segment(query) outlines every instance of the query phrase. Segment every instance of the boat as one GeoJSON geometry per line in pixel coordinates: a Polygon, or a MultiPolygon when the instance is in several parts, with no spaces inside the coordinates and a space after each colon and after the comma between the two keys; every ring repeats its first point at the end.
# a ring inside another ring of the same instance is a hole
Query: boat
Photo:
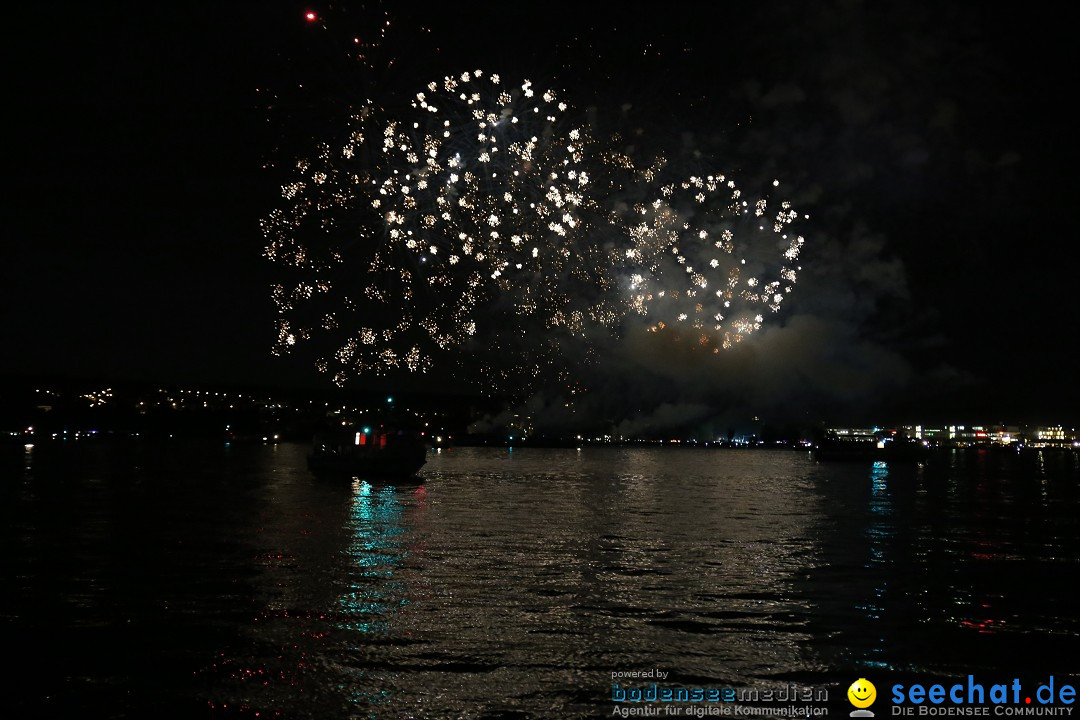
{"type": "Polygon", "coordinates": [[[315,434],[312,453],[308,457],[308,469],[321,475],[339,475],[363,478],[410,478],[416,476],[426,462],[427,446],[423,433],[404,425],[371,422],[348,424],[315,434]]]}
{"type": "Polygon", "coordinates": [[[870,435],[843,435],[827,434],[813,447],[813,456],[816,461],[855,461],[918,462],[927,460],[931,451],[926,444],[915,439],[899,436],[893,431],[883,431],[870,435]]]}

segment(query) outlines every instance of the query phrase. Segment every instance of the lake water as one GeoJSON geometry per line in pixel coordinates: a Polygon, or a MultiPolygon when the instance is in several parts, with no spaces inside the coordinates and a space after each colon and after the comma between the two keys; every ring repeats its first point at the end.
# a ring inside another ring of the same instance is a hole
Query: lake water
{"type": "Polygon", "coordinates": [[[328,481],[305,470],[306,446],[103,442],[7,449],[2,480],[3,597],[0,612],[8,664],[5,703],[10,717],[585,718],[612,716],[613,694],[646,681],[612,674],[661,670],[668,685],[745,688],[828,687],[833,716],[847,716],[845,690],[856,677],[875,678],[881,698],[892,683],[944,678],[1080,676],[1080,465],[1076,453],[1010,454],[959,450],[930,465],[816,464],[806,452],[646,448],[523,449],[457,448],[431,454],[418,482],[328,481]]]}

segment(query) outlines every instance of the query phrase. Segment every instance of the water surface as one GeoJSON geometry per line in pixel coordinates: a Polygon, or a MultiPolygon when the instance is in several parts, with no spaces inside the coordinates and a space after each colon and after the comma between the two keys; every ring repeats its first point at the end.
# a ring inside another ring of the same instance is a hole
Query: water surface
{"type": "Polygon", "coordinates": [[[22,716],[122,717],[451,718],[579,718],[611,716],[612,672],[660,668],[674,684],[736,687],[831,686],[837,698],[855,677],[917,678],[1026,673],[1077,675],[1080,670],[1078,463],[1076,454],[953,453],[930,465],[818,464],[801,452],[669,448],[497,449],[457,448],[432,454],[419,480],[401,483],[316,479],[305,470],[306,446],[98,442],[12,450],[3,465],[3,598],[0,616],[14,668],[9,701],[22,716]]]}

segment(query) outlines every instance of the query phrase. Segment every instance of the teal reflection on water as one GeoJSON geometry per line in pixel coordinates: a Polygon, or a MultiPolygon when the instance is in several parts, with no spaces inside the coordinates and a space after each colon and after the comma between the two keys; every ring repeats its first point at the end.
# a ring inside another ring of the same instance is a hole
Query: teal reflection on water
{"type": "Polygon", "coordinates": [[[370,635],[389,635],[393,629],[393,616],[403,607],[409,604],[406,587],[394,574],[409,553],[402,537],[406,530],[402,524],[403,508],[392,485],[375,487],[365,480],[355,480],[353,486],[353,502],[346,524],[351,542],[345,552],[348,564],[348,586],[339,599],[342,618],[339,628],[370,635]]]}
{"type": "Polygon", "coordinates": [[[875,498],[880,498],[887,495],[887,487],[886,482],[889,472],[888,464],[884,461],[875,461],[872,466],[871,474],[872,492],[875,498]]]}
{"type": "Polygon", "coordinates": [[[883,558],[883,542],[893,535],[892,516],[894,512],[893,504],[888,485],[889,471],[888,463],[881,461],[877,461],[872,464],[870,477],[871,485],[870,500],[869,504],[870,522],[867,528],[867,532],[873,557],[872,562],[881,562],[883,558]]]}
{"type": "MultiPolygon", "coordinates": [[[[868,507],[868,522],[865,533],[868,541],[868,558],[864,566],[877,581],[871,591],[871,598],[855,606],[867,619],[879,623],[884,616],[889,574],[881,568],[888,564],[887,545],[895,533],[893,518],[895,510],[889,489],[889,478],[890,470],[887,462],[875,461],[870,469],[870,493],[868,507]]],[[[883,637],[877,642],[869,650],[870,656],[860,661],[863,666],[880,669],[892,667],[884,658],[886,649],[883,637]]]]}

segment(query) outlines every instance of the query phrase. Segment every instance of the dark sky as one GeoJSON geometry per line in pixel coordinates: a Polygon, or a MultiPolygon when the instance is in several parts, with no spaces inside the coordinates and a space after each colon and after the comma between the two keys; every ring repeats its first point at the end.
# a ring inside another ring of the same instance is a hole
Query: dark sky
{"type": "MultiPolygon", "coordinates": [[[[677,157],[707,158],[741,178],[783,178],[809,214],[800,282],[781,314],[749,345],[712,363],[630,339],[610,348],[580,410],[631,431],[659,427],[669,418],[703,422],[716,415],[795,414],[833,419],[892,414],[897,420],[1078,421],[1076,378],[1075,111],[1071,109],[1077,53],[1069,19],[1052,3],[1000,9],[961,5],[831,1],[819,3],[663,3],[646,12],[625,6],[589,9],[586,3],[450,4],[422,11],[391,3],[220,3],[39,5],[21,9],[9,25],[9,186],[2,282],[4,342],[0,373],[63,373],[124,379],[325,387],[307,357],[273,357],[275,309],[268,291],[278,269],[263,259],[259,220],[280,202],[276,189],[293,158],[340,131],[351,108],[368,96],[391,105],[444,75],[480,68],[554,87],[605,130],[618,130],[640,147],[677,157]],[[362,62],[353,57],[352,37],[378,37],[387,16],[392,26],[362,62]]],[[[564,404],[556,389],[541,389],[532,406],[541,414],[564,404]]]]}

